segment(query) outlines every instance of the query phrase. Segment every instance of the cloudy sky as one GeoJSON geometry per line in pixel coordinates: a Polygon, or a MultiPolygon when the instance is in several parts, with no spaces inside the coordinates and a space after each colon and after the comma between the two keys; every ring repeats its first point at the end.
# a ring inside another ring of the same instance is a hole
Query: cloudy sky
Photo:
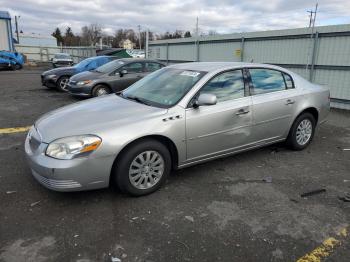
{"type": "MultiPolygon", "coordinates": [[[[172,31],[176,29],[194,31],[196,19],[198,15],[201,31],[215,30],[220,33],[226,33],[303,27],[307,26],[309,20],[307,10],[313,9],[316,1],[310,0],[244,0],[240,1],[228,0],[170,0],[164,1],[158,0],[54,0],[0,0],[0,10],[10,11],[12,17],[20,15],[19,21],[20,29],[26,33],[35,33],[48,36],[57,26],[63,29],[68,26],[72,26],[73,32],[79,33],[82,26],[92,23],[98,23],[102,25],[105,32],[111,34],[118,28],[132,28],[136,30],[138,25],[156,32],[172,31]]],[[[325,25],[350,23],[350,0],[319,0],[319,12],[317,16],[317,25],[325,25]]]]}

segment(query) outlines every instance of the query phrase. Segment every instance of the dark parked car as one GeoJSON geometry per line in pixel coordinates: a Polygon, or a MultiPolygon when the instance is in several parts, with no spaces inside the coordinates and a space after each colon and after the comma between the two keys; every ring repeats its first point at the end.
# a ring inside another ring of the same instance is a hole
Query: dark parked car
{"type": "Polygon", "coordinates": [[[68,90],[72,95],[79,96],[98,96],[121,91],[150,73],[159,69],[165,66],[164,64],[154,60],[150,60],[129,58],[119,59],[108,63],[94,70],[80,73],[70,78],[68,85],[68,90]]]}
{"type": "Polygon", "coordinates": [[[95,57],[88,58],[71,67],[63,67],[50,70],[45,72],[41,74],[41,79],[43,86],[50,88],[56,88],[60,91],[67,91],[67,84],[70,77],[74,75],[85,71],[92,70],[113,60],[117,57],[105,56],[99,56],[95,57]]]}

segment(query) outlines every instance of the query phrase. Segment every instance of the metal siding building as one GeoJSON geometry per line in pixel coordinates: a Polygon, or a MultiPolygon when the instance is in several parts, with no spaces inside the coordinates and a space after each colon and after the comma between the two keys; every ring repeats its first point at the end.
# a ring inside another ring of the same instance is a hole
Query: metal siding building
{"type": "Polygon", "coordinates": [[[14,50],[12,33],[11,24],[11,18],[9,13],[5,11],[0,11],[0,50],[12,51],[14,50]]]}
{"type": "Polygon", "coordinates": [[[340,25],[315,27],[313,35],[310,28],[279,30],[257,32],[239,33],[224,35],[209,36],[196,38],[185,38],[153,41],[149,43],[149,58],[161,60],[170,63],[197,61],[240,61],[275,64],[286,68],[294,72],[315,83],[330,86],[333,107],[350,109],[350,24],[340,25]]]}

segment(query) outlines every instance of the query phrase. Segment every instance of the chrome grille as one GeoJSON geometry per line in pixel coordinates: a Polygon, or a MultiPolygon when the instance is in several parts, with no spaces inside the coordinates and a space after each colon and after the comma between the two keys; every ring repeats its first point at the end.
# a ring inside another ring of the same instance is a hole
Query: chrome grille
{"type": "Polygon", "coordinates": [[[51,179],[44,177],[33,171],[33,172],[34,177],[38,180],[38,182],[45,186],[49,188],[56,189],[64,189],[77,188],[81,187],[81,184],[75,181],[71,180],[59,180],[51,179]]]}

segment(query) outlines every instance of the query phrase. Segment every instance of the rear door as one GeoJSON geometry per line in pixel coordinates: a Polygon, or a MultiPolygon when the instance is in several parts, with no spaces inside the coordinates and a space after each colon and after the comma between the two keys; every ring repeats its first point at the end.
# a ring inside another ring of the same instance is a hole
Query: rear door
{"type": "Polygon", "coordinates": [[[253,109],[253,121],[252,136],[255,142],[264,144],[264,143],[285,137],[287,135],[292,119],[293,111],[298,101],[298,97],[291,76],[283,72],[276,70],[265,68],[249,68],[250,80],[250,93],[252,97],[253,109]]]}
{"type": "Polygon", "coordinates": [[[252,121],[251,102],[251,98],[246,95],[246,85],[244,79],[242,70],[233,70],[221,73],[210,80],[204,85],[196,97],[201,93],[210,93],[216,95],[217,99],[217,104],[209,106],[201,106],[197,108],[190,106],[186,111],[187,161],[194,161],[225,153],[237,148],[244,147],[250,140],[251,127],[252,121]]]}

